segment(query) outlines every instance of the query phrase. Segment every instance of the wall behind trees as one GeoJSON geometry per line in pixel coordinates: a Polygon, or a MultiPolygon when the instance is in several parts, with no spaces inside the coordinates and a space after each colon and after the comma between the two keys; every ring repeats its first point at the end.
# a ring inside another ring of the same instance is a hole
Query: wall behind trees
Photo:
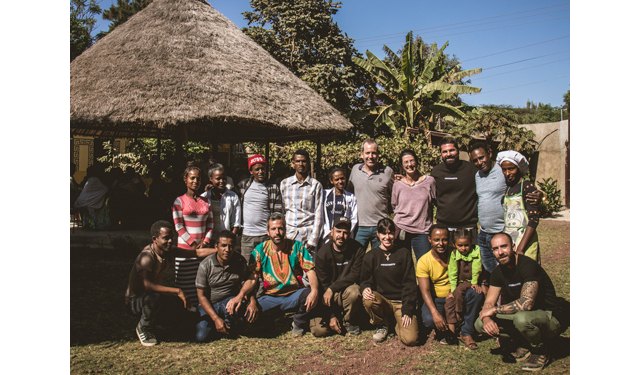
{"type": "Polygon", "coordinates": [[[518,126],[531,130],[535,133],[535,141],[539,143],[538,150],[538,156],[535,180],[539,181],[545,178],[552,178],[558,181],[558,186],[562,192],[562,201],[565,202],[566,186],[566,179],[565,166],[567,158],[566,146],[565,143],[568,139],[569,124],[568,120],[555,122],[532,124],[523,124],[518,126]]]}

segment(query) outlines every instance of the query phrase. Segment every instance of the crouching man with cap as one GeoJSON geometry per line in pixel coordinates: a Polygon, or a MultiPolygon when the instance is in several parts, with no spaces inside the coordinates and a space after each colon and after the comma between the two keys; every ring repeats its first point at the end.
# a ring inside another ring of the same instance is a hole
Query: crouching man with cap
{"type": "Polygon", "coordinates": [[[330,234],[330,240],[319,249],[315,259],[316,271],[320,286],[320,291],[324,290],[321,303],[323,308],[319,309],[320,314],[310,320],[310,331],[314,336],[319,337],[327,336],[333,331],[341,335],[344,331],[347,335],[359,335],[361,331],[357,322],[357,314],[361,305],[361,294],[359,288],[360,271],[365,252],[361,244],[350,237],[351,227],[351,221],[344,216],[334,221],[330,234]]]}
{"type": "Polygon", "coordinates": [[[511,354],[519,363],[525,361],[521,370],[530,371],[541,371],[549,361],[548,344],[568,327],[569,319],[569,309],[567,301],[556,296],[554,286],[544,269],[535,261],[526,256],[516,253],[511,237],[505,233],[496,233],[491,240],[491,248],[499,264],[491,274],[490,285],[484,305],[475,324],[476,331],[500,338],[500,347],[505,355],[511,354]],[[502,305],[496,306],[498,297],[502,297],[502,305]]]}

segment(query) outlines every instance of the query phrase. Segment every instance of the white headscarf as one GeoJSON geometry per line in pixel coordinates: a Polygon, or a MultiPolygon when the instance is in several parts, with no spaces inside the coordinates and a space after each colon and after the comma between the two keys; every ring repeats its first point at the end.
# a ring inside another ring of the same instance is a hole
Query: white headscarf
{"type": "Polygon", "coordinates": [[[508,161],[512,163],[517,166],[520,171],[522,175],[526,175],[529,169],[529,164],[525,156],[518,152],[511,150],[506,151],[502,151],[497,154],[496,162],[500,165],[505,161],[508,161]]]}

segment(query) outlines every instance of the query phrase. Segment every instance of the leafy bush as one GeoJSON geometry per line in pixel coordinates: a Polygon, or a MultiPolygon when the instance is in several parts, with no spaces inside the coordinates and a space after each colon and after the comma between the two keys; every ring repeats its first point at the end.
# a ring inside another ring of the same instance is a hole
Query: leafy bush
{"type": "Polygon", "coordinates": [[[561,199],[561,192],[558,187],[557,180],[550,178],[546,178],[541,181],[537,182],[540,190],[544,192],[545,196],[542,201],[541,208],[541,217],[551,217],[556,213],[560,211],[563,206],[561,199]]]}
{"type": "MultiPolygon", "coordinates": [[[[427,174],[434,166],[440,162],[440,154],[437,147],[429,147],[423,136],[419,135],[411,138],[395,135],[397,136],[380,136],[375,138],[381,152],[379,160],[382,164],[392,167],[396,173],[400,173],[402,169],[398,159],[400,152],[406,148],[414,149],[420,160],[420,171],[427,174]]],[[[323,184],[327,183],[326,173],[332,166],[340,166],[348,170],[355,164],[362,161],[360,157],[362,142],[368,137],[364,135],[339,141],[326,142],[322,144],[322,155],[320,171],[316,169],[317,177],[323,184]]],[[[299,148],[309,151],[312,163],[315,163],[316,155],[316,144],[311,141],[296,141],[280,144],[270,143],[270,164],[272,168],[277,161],[288,167],[294,151],[299,148]]],[[[244,143],[248,153],[263,152],[264,146],[257,143],[244,143]]]]}

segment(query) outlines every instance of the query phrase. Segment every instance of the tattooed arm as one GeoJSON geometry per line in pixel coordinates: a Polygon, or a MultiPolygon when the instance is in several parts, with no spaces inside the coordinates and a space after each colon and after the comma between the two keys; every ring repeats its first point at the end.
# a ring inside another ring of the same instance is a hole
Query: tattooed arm
{"type": "Polygon", "coordinates": [[[520,298],[510,303],[496,307],[496,313],[503,314],[514,314],[519,311],[528,311],[532,310],[538,291],[539,285],[537,281],[529,281],[524,283],[521,290],[521,294],[520,298]]]}

